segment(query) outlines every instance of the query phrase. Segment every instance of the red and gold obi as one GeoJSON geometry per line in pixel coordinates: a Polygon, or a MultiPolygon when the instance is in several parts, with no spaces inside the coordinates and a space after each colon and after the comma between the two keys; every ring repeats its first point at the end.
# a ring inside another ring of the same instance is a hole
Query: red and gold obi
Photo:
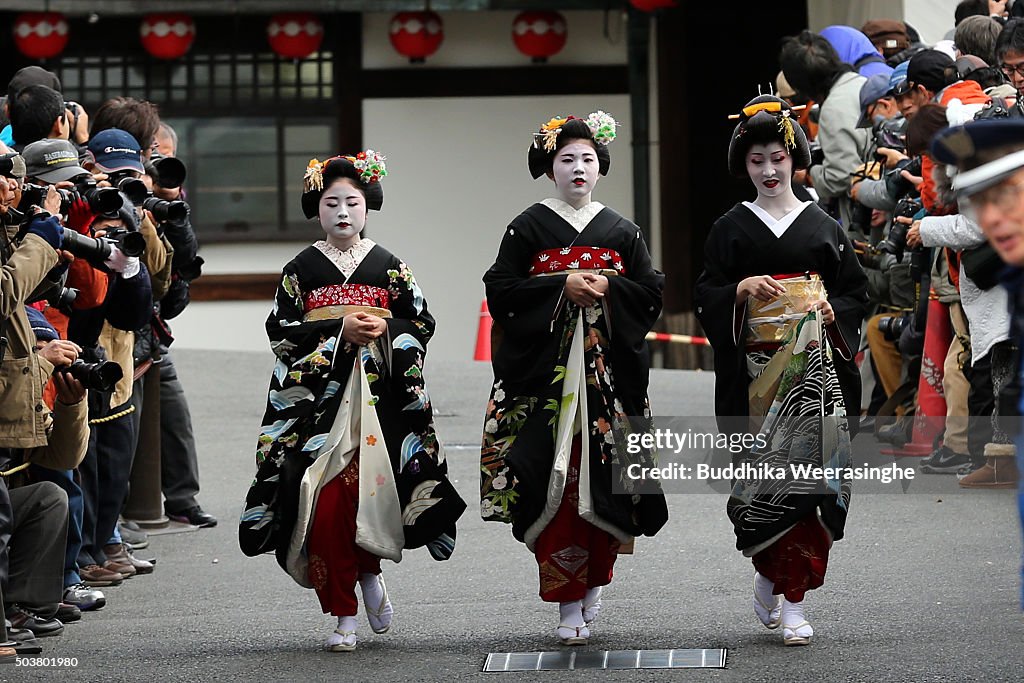
{"type": "Polygon", "coordinates": [[[611,249],[591,246],[580,246],[543,250],[534,255],[528,272],[532,276],[559,274],[569,272],[597,272],[607,275],[625,275],[626,271],[622,257],[617,251],[611,249]]]}
{"type": "Polygon", "coordinates": [[[362,284],[335,284],[316,289],[304,295],[303,300],[304,321],[339,319],[352,313],[362,311],[383,318],[391,318],[389,290],[379,287],[362,284]]]}

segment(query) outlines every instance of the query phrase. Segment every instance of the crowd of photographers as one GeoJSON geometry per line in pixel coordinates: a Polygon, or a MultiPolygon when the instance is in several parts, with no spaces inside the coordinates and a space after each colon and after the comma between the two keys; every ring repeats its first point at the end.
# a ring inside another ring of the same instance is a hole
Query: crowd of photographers
{"type": "Polygon", "coordinates": [[[15,73],[3,102],[0,141],[0,416],[0,588],[4,621],[0,633],[0,659],[42,651],[38,638],[62,634],[65,623],[106,605],[108,589],[134,576],[153,572],[156,560],[135,555],[149,543],[140,527],[122,518],[145,409],[141,381],[158,381],[163,505],[171,519],[205,528],[217,523],[198,503],[199,484],[191,417],[167,347],[173,342],[168,323],[189,304],[189,282],[199,275],[201,263],[183,189],[185,166],[175,157],[177,137],[151,103],[130,98],[111,98],[90,114],[78,103],[64,101],[57,76],[33,65],[15,73]]]}
{"type": "Polygon", "coordinates": [[[1017,348],[1011,334],[1007,292],[997,281],[1003,265],[970,214],[962,211],[952,190],[951,169],[931,158],[928,145],[939,131],[973,120],[1024,117],[1024,18],[1024,3],[967,0],[958,4],[949,35],[934,45],[926,45],[907,23],[884,19],[869,21],[859,29],[832,26],[818,33],[807,31],[784,42],[780,55],[780,92],[795,102],[809,105],[814,136],[812,167],[796,176],[794,184],[824,205],[846,228],[868,276],[873,309],[864,326],[862,377],[874,392],[865,392],[865,426],[873,425],[876,437],[902,447],[914,437],[912,415],[922,412],[918,390],[923,378],[946,403],[946,418],[930,453],[919,465],[921,472],[957,474],[962,488],[1012,488],[1019,480],[1012,440],[996,417],[1009,412],[1018,364],[1017,348]],[[924,351],[927,325],[949,325],[952,341],[940,356],[924,351]]]}

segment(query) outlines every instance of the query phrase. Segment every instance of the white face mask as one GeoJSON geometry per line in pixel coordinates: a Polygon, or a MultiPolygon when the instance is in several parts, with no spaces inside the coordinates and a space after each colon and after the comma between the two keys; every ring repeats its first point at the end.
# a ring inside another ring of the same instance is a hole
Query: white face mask
{"type": "Polygon", "coordinates": [[[759,195],[766,198],[776,197],[790,190],[793,170],[792,157],[781,143],[774,142],[767,144],[753,144],[745,156],[747,172],[759,195]]]}
{"type": "Polygon", "coordinates": [[[591,194],[599,179],[599,163],[594,146],[590,142],[576,141],[563,146],[556,152],[553,163],[552,176],[560,198],[567,203],[578,209],[591,201],[591,194]]]}
{"type": "Polygon", "coordinates": [[[319,204],[319,221],[329,244],[343,250],[352,246],[358,239],[359,235],[365,227],[367,211],[365,197],[352,181],[346,178],[342,178],[333,182],[322,194],[319,204]]]}

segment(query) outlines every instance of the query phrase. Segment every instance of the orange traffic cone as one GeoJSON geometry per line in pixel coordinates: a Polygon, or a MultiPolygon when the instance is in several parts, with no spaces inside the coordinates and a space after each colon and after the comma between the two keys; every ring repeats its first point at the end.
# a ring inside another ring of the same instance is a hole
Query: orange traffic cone
{"type": "Polygon", "coordinates": [[[480,309],[477,338],[474,356],[474,360],[479,361],[491,361],[491,335],[493,320],[489,312],[486,297],[482,302],[480,309]]]}
{"type": "Polygon", "coordinates": [[[901,448],[881,450],[884,455],[921,457],[929,455],[933,451],[936,441],[944,431],[947,408],[942,386],[944,363],[952,338],[952,331],[949,315],[948,304],[944,304],[935,299],[930,299],[928,309],[921,373],[918,385],[917,403],[912,432],[912,440],[901,448]]]}

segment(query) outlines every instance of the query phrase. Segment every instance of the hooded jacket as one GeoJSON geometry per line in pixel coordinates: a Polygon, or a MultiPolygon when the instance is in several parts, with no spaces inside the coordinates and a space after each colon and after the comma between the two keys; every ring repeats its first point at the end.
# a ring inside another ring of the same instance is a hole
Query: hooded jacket
{"type": "Polygon", "coordinates": [[[867,78],[879,73],[889,76],[893,70],[867,37],[860,31],[852,27],[840,25],[833,25],[824,29],[819,33],[831,44],[838,54],[841,61],[852,66],[861,75],[867,78]]]}

